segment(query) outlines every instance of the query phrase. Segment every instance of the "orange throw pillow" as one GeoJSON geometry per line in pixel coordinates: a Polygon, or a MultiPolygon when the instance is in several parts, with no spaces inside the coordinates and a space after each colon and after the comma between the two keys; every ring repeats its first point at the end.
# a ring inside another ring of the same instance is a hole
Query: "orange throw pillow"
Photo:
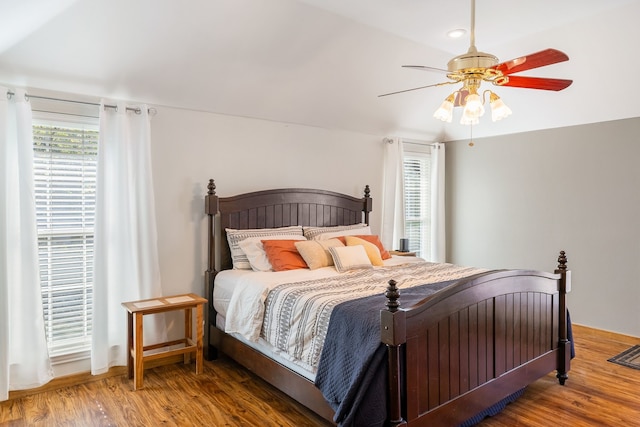
{"type": "Polygon", "coordinates": [[[369,242],[372,243],[377,246],[380,251],[381,256],[382,260],[385,260],[391,258],[391,256],[389,252],[385,249],[378,236],[376,235],[357,235],[353,237],[356,237],[369,242]]]}
{"type": "Polygon", "coordinates": [[[283,271],[297,269],[308,268],[306,263],[298,251],[294,243],[300,240],[262,240],[263,248],[270,263],[274,271],[283,271]]]}

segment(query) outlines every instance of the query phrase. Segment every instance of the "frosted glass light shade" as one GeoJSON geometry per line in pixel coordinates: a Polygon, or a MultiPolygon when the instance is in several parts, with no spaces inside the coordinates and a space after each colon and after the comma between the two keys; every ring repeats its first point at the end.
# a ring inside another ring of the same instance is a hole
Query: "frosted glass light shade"
{"type": "Polygon", "coordinates": [[[479,118],[463,112],[463,114],[460,120],[460,124],[467,125],[475,125],[479,124],[479,118]]]}
{"type": "Polygon", "coordinates": [[[440,107],[435,111],[433,117],[442,121],[447,122],[451,122],[452,120],[454,104],[453,103],[455,94],[452,94],[444,100],[440,107]]]}
{"type": "Polygon", "coordinates": [[[490,105],[492,113],[492,120],[495,122],[507,117],[511,115],[512,113],[511,109],[496,95],[492,94],[491,99],[490,105]]]}
{"type": "Polygon", "coordinates": [[[484,107],[482,103],[482,100],[478,94],[469,94],[466,99],[466,101],[463,112],[463,115],[467,115],[469,117],[473,117],[477,118],[481,117],[484,113],[484,107]]]}

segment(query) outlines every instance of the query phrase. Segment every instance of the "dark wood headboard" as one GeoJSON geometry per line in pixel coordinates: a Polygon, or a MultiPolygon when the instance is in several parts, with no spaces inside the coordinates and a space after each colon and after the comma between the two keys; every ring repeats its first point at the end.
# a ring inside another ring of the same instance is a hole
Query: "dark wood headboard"
{"type": "Polygon", "coordinates": [[[208,271],[214,274],[218,271],[232,268],[231,258],[225,231],[226,228],[243,229],[275,228],[293,225],[312,226],[326,226],[349,225],[363,222],[369,225],[369,214],[372,209],[372,201],[368,184],[364,189],[364,196],[360,198],[325,190],[290,188],[259,191],[228,197],[219,197],[215,191],[216,187],[213,179],[209,179],[208,192],[205,198],[205,210],[209,220],[209,262],[208,271]]]}
{"type": "Polygon", "coordinates": [[[364,196],[360,198],[325,190],[290,188],[259,191],[228,197],[219,197],[215,191],[216,187],[213,179],[209,179],[208,191],[205,197],[205,212],[208,217],[208,267],[205,273],[205,296],[209,301],[208,308],[205,312],[205,321],[207,328],[205,335],[205,346],[207,354],[210,340],[210,323],[214,324],[216,315],[213,305],[213,291],[215,275],[220,271],[233,268],[225,228],[246,229],[273,228],[295,225],[310,226],[326,226],[349,225],[360,223],[369,224],[369,214],[372,210],[372,201],[368,184],[364,189],[364,196]]]}

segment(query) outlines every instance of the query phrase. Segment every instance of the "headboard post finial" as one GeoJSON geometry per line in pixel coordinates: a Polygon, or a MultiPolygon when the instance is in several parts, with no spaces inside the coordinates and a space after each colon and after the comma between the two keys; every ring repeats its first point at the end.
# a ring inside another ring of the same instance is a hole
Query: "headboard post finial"
{"type": "Polygon", "coordinates": [[[208,195],[213,195],[217,194],[215,192],[216,187],[214,181],[214,179],[210,179],[207,187],[208,189],[208,195]]]}
{"type": "Polygon", "coordinates": [[[386,306],[390,312],[396,312],[400,304],[398,300],[400,296],[399,291],[397,287],[397,282],[392,279],[388,281],[388,286],[385,295],[387,298],[386,306]]]}
{"type": "Polygon", "coordinates": [[[370,189],[369,185],[365,185],[364,193],[364,197],[366,198],[370,198],[370,189]]]}
{"type": "Polygon", "coordinates": [[[558,270],[566,271],[567,269],[567,258],[565,254],[565,251],[561,250],[558,259],[558,270]]]}

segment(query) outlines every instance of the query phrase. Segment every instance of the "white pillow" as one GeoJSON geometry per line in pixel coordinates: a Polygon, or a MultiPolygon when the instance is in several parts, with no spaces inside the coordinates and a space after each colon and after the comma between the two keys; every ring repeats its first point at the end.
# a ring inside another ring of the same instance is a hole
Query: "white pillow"
{"type": "Polygon", "coordinates": [[[239,246],[246,256],[252,270],[257,271],[272,271],[272,266],[263,247],[262,240],[306,240],[305,236],[297,235],[285,235],[281,236],[250,237],[239,242],[239,246]]]}
{"type": "Polygon", "coordinates": [[[239,242],[251,237],[284,236],[296,235],[303,236],[302,230],[302,226],[291,226],[287,227],[258,229],[233,229],[227,228],[225,229],[229,246],[234,269],[251,269],[251,266],[246,255],[239,246],[239,242]]]}
{"type": "Polygon", "coordinates": [[[316,240],[318,235],[325,233],[327,233],[358,228],[363,228],[368,226],[364,223],[360,223],[358,224],[338,226],[321,227],[309,226],[303,226],[303,232],[304,236],[309,240],[316,240]]]}
{"type": "Polygon", "coordinates": [[[373,268],[365,249],[363,245],[358,245],[354,246],[330,247],[328,249],[332,256],[336,268],[340,273],[355,269],[369,269],[373,268]]]}
{"type": "Polygon", "coordinates": [[[365,226],[360,228],[348,229],[340,231],[323,233],[316,236],[313,240],[325,240],[334,238],[342,236],[367,235],[371,235],[371,230],[369,226],[365,226]]]}

